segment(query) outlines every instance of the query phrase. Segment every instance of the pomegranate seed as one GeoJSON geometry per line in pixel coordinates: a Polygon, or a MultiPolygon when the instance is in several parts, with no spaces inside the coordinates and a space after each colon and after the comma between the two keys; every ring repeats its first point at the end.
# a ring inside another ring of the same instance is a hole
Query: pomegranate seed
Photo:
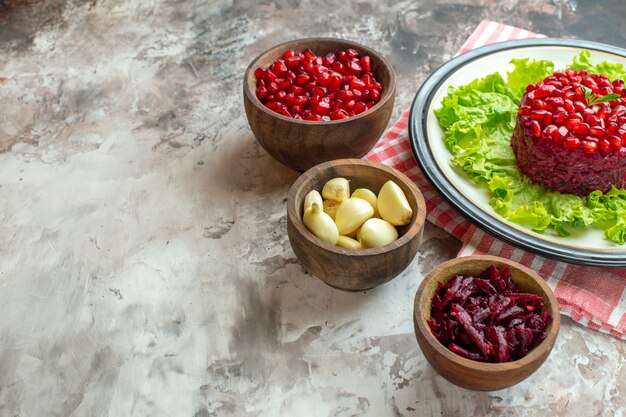
{"type": "Polygon", "coordinates": [[[277,84],[278,83],[271,81],[267,86],[268,91],[273,94],[273,93],[277,93],[275,92],[279,91],[279,88],[277,84]]]}
{"type": "Polygon", "coordinates": [[[618,105],[614,107],[611,114],[618,117],[624,115],[626,112],[626,106],[622,105],[618,105]]]}
{"type": "Polygon", "coordinates": [[[301,66],[302,60],[300,57],[296,56],[291,56],[293,57],[286,58],[284,62],[287,67],[292,70],[299,68],[301,66]]]}
{"type": "Polygon", "coordinates": [[[360,78],[365,84],[366,88],[368,88],[368,89],[372,87],[372,76],[369,74],[365,74],[360,77],[360,78]]]}
{"type": "Polygon", "coordinates": [[[284,62],[282,61],[277,61],[272,65],[271,69],[278,77],[282,77],[287,73],[288,69],[284,62]]]}
{"type": "Polygon", "coordinates": [[[330,105],[328,102],[324,101],[320,101],[320,102],[313,106],[311,106],[311,110],[314,114],[325,115],[329,113],[330,109],[330,105]]]}
{"type": "Polygon", "coordinates": [[[553,125],[549,125],[544,128],[543,133],[548,137],[553,137],[555,133],[556,133],[558,129],[557,126],[553,125]]]}
{"type": "Polygon", "coordinates": [[[532,110],[530,114],[530,118],[533,120],[538,121],[542,121],[548,115],[550,115],[550,119],[552,117],[551,113],[545,110],[532,110]]]}
{"type": "Polygon", "coordinates": [[[311,89],[311,95],[319,96],[322,97],[326,95],[327,91],[327,89],[323,87],[319,86],[315,86],[315,87],[311,89]]]}
{"type": "Polygon", "coordinates": [[[621,148],[622,144],[622,142],[620,138],[616,136],[613,135],[608,137],[608,141],[610,145],[613,150],[618,150],[621,148]]]}
{"type": "Polygon", "coordinates": [[[353,49],[350,48],[346,50],[346,55],[347,59],[352,60],[358,57],[358,53],[353,49]]]}
{"type": "Polygon", "coordinates": [[[539,122],[536,120],[532,120],[534,121],[531,121],[530,125],[532,133],[536,136],[539,136],[541,132],[541,128],[539,122]]]}
{"type": "Polygon", "coordinates": [[[559,107],[562,107],[564,103],[564,99],[560,97],[548,97],[545,102],[548,109],[554,110],[559,107]]]}
{"type": "Polygon", "coordinates": [[[564,126],[570,130],[573,130],[575,126],[576,126],[581,123],[581,120],[577,118],[574,118],[570,117],[565,121],[564,126]]]}
{"type": "Polygon", "coordinates": [[[288,91],[294,94],[299,95],[303,94],[305,92],[304,88],[297,85],[293,85],[293,84],[288,87],[288,91]]]}
{"type": "Polygon", "coordinates": [[[598,90],[598,94],[599,96],[603,96],[608,95],[613,93],[613,89],[609,87],[603,87],[598,90]]]}
{"type": "Polygon", "coordinates": [[[376,102],[369,100],[364,102],[366,106],[368,109],[372,107],[376,104],[376,102]]]}
{"type": "Polygon", "coordinates": [[[296,105],[291,105],[293,106],[289,106],[288,110],[290,114],[295,115],[299,115],[302,111],[304,109],[300,106],[296,105]]]}
{"type": "Polygon", "coordinates": [[[306,74],[299,74],[301,75],[297,75],[294,81],[295,84],[299,86],[302,86],[308,82],[311,78],[311,77],[306,74]]]}
{"type": "Polygon", "coordinates": [[[355,104],[354,108],[355,114],[359,114],[367,110],[367,106],[363,102],[359,102],[355,104]]]}
{"type": "Polygon", "coordinates": [[[286,60],[292,57],[296,56],[296,54],[294,50],[288,50],[284,52],[281,58],[281,59],[286,60]]]}
{"type": "Polygon", "coordinates": [[[533,110],[542,110],[546,109],[546,103],[543,101],[539,99],[538,99],[533,102],[532,107],[533,110]]]}
{"type": "Polygon", "coordinates": [[[607,154],[611,152],[611,146],[608,140],[604,139],[601,139],[598,143],[598,147],[599,149],[602,154],[607,154]]]}
{"type": "Polygon", "coordinates": [[[565,112],[561,113],[559,113],[554,116],[554,122],[557,124],[561,124],[565,122],[568,118],[568,114],[565,112]]]}
{"type": "Polygon", "coordinates": [[[311,60],[311,61],[317,58],[317,56],[309,49],[307,49],[303,51],[303,53],[306,59],[311,60]]]}
{"type": "Polygon", "coordinates": [[[265,86],[260,86],[256,91],[256,95],[259,100],[261,100],[268,96],[270,94],[265,86]]]}
{"type": "Polygon", "coordinates": [[[308,115],[304,115],[301,117],[305,120],[310,121],[322,121],[322,117],[320,115],[316,114],[309,114],[308,115]]]}
{"type": "Polygon", "coordinates": [[[355,78],[350,81],[350,88],[354,90],[354,89],[359,90],[362,92],[366,89],[365,83],[361,80],[357,78],[355,78]]]}
{"type": "Polygon", "coordinates": [[[336,61],[331,65],[331,69],[336,72],[342,74],[344,73],[344,64],[338,61],[336,61]]]}
{"type": "Polygon", "coordinates": [[[559,127],[553,137],[555,139],[563,139],[567,136],[569,132],[568,129],[564,126],[560,126],[562,127],[559,127]]]}
{"type": "Polygon", "coordinates": [[[265,73],[264,69],[258,68],[255,71],[255,78],[259,81],[263,80],[265,73]]]}
{"type": "Polygon", "coordinates": [[[595,126],[589,128],[589,135],[598,138],[605,138],[607,135],[606,131],[604,129],[600,127],[595,126]]]}
{"type": "Polygon", "coordinates": [[[329,53],[323,58],[322,63],[323,66],[329,67],[336,61],[336,57],[333,53],[329,53]]]}
{"type": "Polygon", "coordinates": [[[309,97],[305,95],[298,95],[295,100],[295,104],[303,107],[307,105],[309,102],[309,97]]]}
{"type": "Polygon", "coordinates": [[[291,81],[287,79],[283,79],[277,78],[275,82],[276,82],[277,85],[279,90],[284,90],[288,88],[291,84],[291,81]]]}
{"type": "Polygon", "coordinates": [[[595,115],[587,114],[586,113],[584,120],[591,126],[600,126],[602,123],[603,122],[601,118],[595,115]]]}
{"type": "Polygon", "coordinates": [[[574,125],[571,129],[573,133],[582,137],[583,136],[587,135],[589,132],[589,125],[585,123],[581,123],[574,125]]]}
{"type": "Polygon", "coordinates": [[[344,109],[349,110],[355,107],[355,106],[357,102],[354,100],[348,100],[348,101],[344,103],[344,109]]]}
{"type": "Polygon", "coordinates": [[[565,99],[563,105],[564,109],[569,113],[574,113],[576,110],[574,106],[572,101],[568,99],[565,99]]]}
{"type": "Polygon", "coordinates": [[[527,115],[530,113],[531,109],[531,107],[526,105],[524,105],[520,107],[519,114],[522,115],[527,115]]]}
{"type": "Polygon", "coordinates": [[[584,140],[586,141],[582,141],[582,147],[585,152],[589,154],[592,154],[597,152],[598,144],[595,142],[584,140]]]}
{"type": "Polygon", "coordinates": [[[334,74],[331,74],[328,80],[328,89],[331,91],[335,91],[339,89],[342,83],[342,77],[341,75],[337,73],[332,73],[334,74]]]}
{"type": "Polygon", "coordinates": [[[336,120],[345,119],[349,117],[349,115],[345,110],[341,109],[333,112],[329,115],[331,120],[336,120]]]}
{"type": "MultiPolygon", "coordinates": [[[[376,102],[380,100],[381,94],[380,90],[376,89],[373,89],[369,91],[369,94],[366,94],[366,98],[376,102]]],[[[548,113],[550,118],[552,117],[550,113],[548,113]]]]}
{"type": "Polygon", "coordinates": [[[279,102],[284,102],[287,94],[286,92],[281,90],[275,93],[275,100],[279,102]]]}
{"type": "Polygon", "coordinates": [[[582,112],[583,111],[587,108],[587,105],[581,101],[575,101],[573,104],[576,111],[582,112]]]}
{"type": "Polygon", "coordinates": [[[287,117],[291,117],[291,115],[284,106],[283,104],[275,101],[271,101],[271,102],[264,103],[266,107],[275,112],[287,117]]]}
{"type": "Polygon", "coordinates": [[[361,66],[365,72],[371,72],[371,61],[370,57],[366,55],[366,56],[361,57],[360,62],[361,66]]]}
{"type": "Polygon", "coordinates": [[[345,64],[345,71],[346,73],[358,76],[359,75],[363,72],[363,70],[361,66],[358,62],[354,61],[350,61],[345,64]]]}
{"type": "Polygon", "coordinates": [[[577,149],[580,145],[580,141],[577,137],[569,136],[571,137],[567,137],[563,143],[563,147],[568,150],[572,150],[577,149]]]}

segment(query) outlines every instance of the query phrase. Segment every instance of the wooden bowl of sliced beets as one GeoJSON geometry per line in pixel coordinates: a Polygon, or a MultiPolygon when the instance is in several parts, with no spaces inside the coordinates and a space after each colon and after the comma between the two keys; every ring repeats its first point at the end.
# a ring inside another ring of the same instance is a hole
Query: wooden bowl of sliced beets
{"type": "Polygon", "coordinates": [[[283,43],[264,52],[254,59],[245,72],[243,83],[243,96],[245,111],[251,130],[262,147],[277,160],[298,171],[304,171],[320,163],[341,158],[360,158],[372,149],[387,127],[393,108],[395,92],[395,77],[393,69],[383,56],[363,45],[346,40],[330,38],[306,38],[283,43]]]}
{"type": "Polygon", "coordinates": [[[491,391],[513,386],[528,377],[539,368],[549,355],[558,335],[560,320],[558,303],[553,293],[546,283],[537,273],[514,261],[494,256],[473,256],[454,259],[437,266],[421,283],[416,293],[414,308],[414,326],[418,345],[431,366],[443,377],[454,384],[474,391],[491,391]]]}

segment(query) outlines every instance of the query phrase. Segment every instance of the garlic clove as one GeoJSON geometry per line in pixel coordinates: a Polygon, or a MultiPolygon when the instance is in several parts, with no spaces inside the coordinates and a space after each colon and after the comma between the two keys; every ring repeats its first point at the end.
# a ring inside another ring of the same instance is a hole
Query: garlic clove
{"type": "Polygon", "coordinates": [[[322,240],[335,245],[337,242],[339,234],[336,224],[330,216],[322,211],[321,206],[314,202],[309,209],[304,212],[303,222],[309,231],[322,240]]]}
{"type": "Polygon", "coordinates": [[[384,246],[393,242],[399,237],[398,232],[392,224],[382,219],[376,218],[371,218],[366,221],[361,228],[360,233],[359,240],[363,248],[371,248],[384,246]]]}
{"type": "Polygon", "coordinates": [[[361,244],[359,241],[352,238],[346,236],[340,235],[338,239],[336,244],[341,247],[348,249],[354,249],[354,250],[362,248],[361,244]]]}
{"type": "Polygon", "coordinates": [[[341,203],[338,202],[334,200],[324,200],[323,203],[323,211],[329,215],[334,221],[335,219],[337,210],[341,203]]]}
{"type": "Polygon", "coordinates": [[[344,202],[350,195],[350,191],[349,182],[346,178],[337,177],[339,178],[334,178],[326,182],[322,190],[322,195],[324,199],[328,199],[336,201],[340,203],[344,202]]]}
{"type": "Polygon", "coordinates": [[[340,235],[347,235],[359,228],[364,222],[373,216],[374,212],[372,206],[365,200],[358,198],[349,198],[342,203],[337,210],[335,220],[340,235]]]}
{"type": "Polygon", "coordinates": [[[398,226],[409,224],[412,220],[413,212],[403,191],[396,183],[390,180],[385,183],[379,192],[378,197],[377,206],[380,217],[393,225],[398,226]]]}
{"type": "Polygon", "coordinates": [[[364,188],[358,188],[352,193],[351,197],[361,198],[365,200],[372,205],[373,209],[374,209],[374,213],[373,217],[380,217],[377,208],[377,197],[375,193],[368,189],[364,188]]]}
{"type": "Polygon", "coordinates": [[[305,211],[311,207],[313,203],[317,203],[320,208],[323,204],[322,196],[320,194],[317,190],[312,190],[305,197],[303,206],[304,210],[305,211]]]}

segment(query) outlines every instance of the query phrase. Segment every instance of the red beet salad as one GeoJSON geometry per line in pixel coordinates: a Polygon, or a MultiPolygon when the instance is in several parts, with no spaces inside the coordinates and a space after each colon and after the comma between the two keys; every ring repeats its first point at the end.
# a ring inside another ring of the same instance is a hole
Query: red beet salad
{"type": "Polygon", "coordinates": [[[439,285],[432,300],[431,317],[427,322],[436,339],[453,352],[468,359],[485,362],[508,362],[522,358],[546,337],[546,328],[552,321],[552,316],[545,310],[543,298],[539,295],[520,292],[511,278],[510,270],[506,268],[500,270],[491,266],[477,277],[456,276],[447,282],[439,285]]]}
{"type": "Polygon", "coordinates": [[[590,74],[585,70],[577,71],[571,68],[563,72],[557,72],[536,84],[530,84],[522,98],[517,120],[511,142],[520,170],[534,182],[543,184],[554,190],[584,196],[595,190],[606,192],[613,186],[623,189],[626,185],[626,91],[623,80],[610,81],[605,75],[590,74]]]}

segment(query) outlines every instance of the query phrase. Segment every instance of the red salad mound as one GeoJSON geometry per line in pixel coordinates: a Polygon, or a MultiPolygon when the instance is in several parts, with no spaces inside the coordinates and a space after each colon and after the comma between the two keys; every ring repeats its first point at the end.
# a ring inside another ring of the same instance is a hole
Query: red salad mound
{"type": "Polygon", "coordinates": [[[353,48],[336,53],[329,53],[323,57],[317,55],[310,50],[301,52],[287,51],[267,69],[258,68],[255,72],[257,83],[256,97],[268,108],[284,116],[300,120],[317,121],[326,121],[344,119],[362,113],[380,101],[383,87],[375,78],[372,72],[370,56],[360,56],[353,48]]]}
{"type": "Polygon", "coordinates": [[[538,83],[529,85],[522,99],[511,143],[520,170],[534,182],[543,184],[556,191],[584,196],[596,190],[606,192],[613,186],[620,188],[626,187],[626,91],[623,80],[610,81],[605,75],[590,74],[585,70],[577,71],[571,68],[563,72],[557,72],[538,83]]]}
{"type": "Polygon", "coordinates": [[[477,277],[456,276],[444,284],[439,284],[432,301],[431,317],[427,322],[437,340],[453,352],[463,357],[476,361],[501,363],[516,360],[523,357],[546,337],[545,329],[552,321],[552,317],[545,311],[542,297],[536,294],[522,293],[512,281],[509,268],[500,270],[491,266],[477,277]]]}

